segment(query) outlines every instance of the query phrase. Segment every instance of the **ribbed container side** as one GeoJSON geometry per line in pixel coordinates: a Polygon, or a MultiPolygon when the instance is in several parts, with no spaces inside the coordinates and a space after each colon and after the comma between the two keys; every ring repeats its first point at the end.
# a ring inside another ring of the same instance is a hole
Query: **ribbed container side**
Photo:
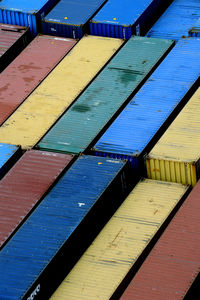
{"type": "Polygon", "coordinates": [[[177,209],[177,207],[183,200],[188,189],[183,185],[146,180],[139,182],[106,225],[91,245],[86,251],[75,266],[61,284],[50,299],[53,300],[62,300],[66,299],[75,300],[79,299],[83,300],[98,299],[104,300],[111,299],[119,299],[120,292],[122,294],[125,279],[129,271],[136,271],[138,267],[137,264],[140,259],[140,265],[149,251],[147,247],[150,249],[162,232],[164,227],[169,221],[169,215],[174,213],[177,209]]]}
{"type": "Polygon", "coordinates": [[[18,25],[26,27],[29,26],[32,36],[36,36],[38,32],[38,27],[41,20],[45,15],[57,1],[58,0],[32,0],[28,1],[20,0],[17,1],[13,0],[1,0],[0,7],[0,22],[2,23],[9,24],[18,25]]]}
{"type": "Polygon", "coordinates": [[[4,176],[17,160],[20,156],[21,155],[21,151],[20,148],[14,145],[12,145],[0,143],[0,180],[4,176]]]}
{"type": "Polygon", "coordinates": [[[189,36],[194,37],[200,37],[200,17],[197,22],[195,24],[189,31],[189,36]]]}
{"type": "Polygon", "coordinates": [[[50,12],[42,21],[42,32],[45,34],[55,35],[68,37],[76,39],[82,37],[86,30],[86,24],[92,17],[101,7],[107,0],[89,0],[85,1],[75,0],[73,2],[70,0],[61,0],[50,12]]]}
{"type": "Polygon", "coordinates": [[[23,221],[30,212],[48,190],[60,174],[71,161],[74,156],[70,155],[51,153],[42,151],[30,150],[25,153],[5,176],[0,182],[0,229],[1,227],[0,236],[0,247],[3,247],[16,229],[23,221]]]}
{"type": "Polygon", "coordinates": [[[0,252],[0,268],[1,272],[0,291],[0,297],[10,299],[28,299],[36,292],[38,299],[47,299],[55,290],[55,289],[68,273],[72,266],[78,259],[83,251],[87,248],[109,217],[119,205],[122,202],[126,188],[126,176],[125,172],[126,164],[120,161],[90,156],[82,156],[77,159],[66,173],[62,176],[58,182],[25,222],[0,252]]]}
{"type": "Polygon", "coordinates": [[[86,36],[81,39],[70,52],[29,96],[20,106],[3,124],[0,128],[0,140],[4,141],[4,143],[9,143],[17,145],[22,145],[23,149],[32,148],[44,135],[49,129],[72,103],[111,58],[115,53],[123,44],[123,40],[117,39],[90,36],[86,36]]]}
{"type": "Polygon", "coordinates": [[[129,39],[133,35],[144,35],[151,27],[153,21],[155,21],[155,16],[157,19],[159,15],[165,6],[166,7],[172,1],[154,0],[135,0],[137,1],[127,0],[124,1],[120,0],[109,0],[94,17],[90,22],[90,33],[94,35],[111,37],[129,39]]]}
{"type": "Polygon", "coordinates": [[[168,299],[178,300],[185,299],[196,299],[199,297],[194,293],[192,298],[187,298],[188,291],[199,273],[200,265],[199,255],[200,251],[199,235],[200,229],[200,204],[199,200],[200,190],[200,182],[198,182],[166,229],[163,234],[154,247],[123,295],[120,299],[122,300],[135,299],[142,300],[155,299],[153,300],[168,299]]]}
{"type": "MultiPolygon", "coordinates": [[[[131,100],[115,121],[111,125],[97,142],[92,149],[92,153],[96,155],[124,158],[124,155],[130,162],[131,166],[136,170],[144,168],[144,157],[151,149],[164,131],[170,124],[185,103],[190,97],[198,79],[200,74],[200,40],[190,39],[180,40],[139,91],[131,100]]],[[[158,174],[157,180],[161,179],[158,174]]],[[[181,150],[181,144],[180,142],[180,152],[181,150]]],[[[177,151],[176,147],[173,151],[177,151]]]]}
{"type": "Polygon", "coordinates": [[[147,34],[148,37],[162,38],[178,40],[183,37],[188,37],[188,32],[194,24],[200,17],[200,2],[195,0],[174,0],[172,3],[152,27],[147,34]]]}
{"type": "Polygon", "coordinates": [[[195,185],[200,176],[200,123],[199,119],[200,109],[199,105],[200,97],[200,89],[198,89],[177,117],[150,152],[146,159],[148,173],[148,177],[156,179],[181,183],[195,185]]]}
{"type": "Polygon", "coordinates": [[[31,39],[30,32],[29,28],[27,28],[20,26],[8,25],[4,24],[0,24],[0,72],[2,72],[15,58],[27,45],[30,41],[31,39]]]}
{"type": "Polygon", "coordinates": [[[76,43],[76,40],[68,39],[46,36],[38,35],[26,48],[0,75],[0,124],[2,124],[30,94],[52,70],[63,58],[71,49],[76,43]]]}
{"type": "Polygon", "coordinates": [[[53,127],[49,131],[38,144],[39,148],[70,153],[79,153],[85,151],[102,130],[106,128],[107,124],[123,106],[129,99],[130,96],[137,91],[146,78],[159,63],[173,45],[172,41],[156,39],[150,39],[143,37],[132,37],[98,76],[77,100],[53,127]]]}

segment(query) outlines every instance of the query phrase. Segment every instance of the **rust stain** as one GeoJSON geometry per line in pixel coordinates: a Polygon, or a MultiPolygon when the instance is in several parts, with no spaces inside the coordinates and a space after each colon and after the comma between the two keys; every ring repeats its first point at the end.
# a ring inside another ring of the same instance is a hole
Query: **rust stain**
{"type": "Polygon", "coordinates": [[[31,63],[27,65],[25,64],[23,65],[19,65],[18,69],[20,70],[18,71],[26,71],[35,70],[39,70],[42,68],[37,66],[36,66],[32,63],[31,63]]]}
{"type": "Polygon", "coordinates": [[[115,244],[114,244],[116,240],[120,234],[122,232],[123,228],[121,228],[113,240],[109,243],[109,247],[116,246],[115,244]]]}
{"type": "Polygon", "coordinates": [[[160,170],[156,168],[155,169],[154,167],[153,172],[159,172],[160,174],[160,170]]]}
{"type": "Polygon", "coordinates": [[[3,92],[7,90],[8,90],[9,83],[6,84],[6,85],[0,88],[0,95],[1,93],[2,92],[3,92]]]}
{"type": "Polygon", "coordinates": [[[23,77],[23,80],[27,83],[29,83],[33,81],[35,77],[36,76],[32,76],[28,77],[23,77]]]}

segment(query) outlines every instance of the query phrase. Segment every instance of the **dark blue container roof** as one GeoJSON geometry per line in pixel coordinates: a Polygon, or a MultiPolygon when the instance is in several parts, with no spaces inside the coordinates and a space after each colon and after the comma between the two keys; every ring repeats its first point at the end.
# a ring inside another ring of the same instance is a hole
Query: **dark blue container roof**
{"type": "Polygon", "coordinates": [[[46,21],[65,24],[76,25],[82,25],[86,23],[99,8],[106,0],[89,0],[85,1],[79,0],[60,0],[60,1],[50,12],[44,19],[46,21]]]}
{"type": "Polygon", "coordinates": [[[150,142],[153,137],[159,129],[200,75],[200,39],[194,39],[184,39],[180,40],[140,90],[125,108],[118,117],[99,140],[94,147],[95,150],[108,153],[117,153],[132,156],[136,156],[140,154],[150,142]]]}
{"type": "Polygon", "coordinates": [[[60,248],[80,224],[86,215],[124,166],[124,162],[120,161],[91,156],[80,156],[77,160],[65,174],[30,216],[27,220],[0,252],[0,299],[21,299],[26,291],[29,289],[60,248]]]}
{"type": "Polygon", "coordinates": [[[35,13],[40,10],[43,6],[49,2],[52,2],[52,0],[1,0],[0,3],[0,9],[11,10],[23,12],[29,13],[31,14],[35,13]]]}
{"type": "Polygon", "coordinates": [[[188,37],[188,32],[193,26],[200,17],[200,1],[196,0],[174,0],[172,3],[159,19],[149,31],[147,34],[148,37],[162,38],[178,40],[183,36],[188,37]]]}

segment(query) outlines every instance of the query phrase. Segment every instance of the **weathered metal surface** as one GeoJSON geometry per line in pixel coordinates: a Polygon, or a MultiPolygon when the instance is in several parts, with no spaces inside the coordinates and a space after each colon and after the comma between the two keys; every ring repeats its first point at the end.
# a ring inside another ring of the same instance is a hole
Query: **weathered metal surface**
{"type": "Polygon", "coordinates": [[[2,179],[2,178],[12,166],[20,156],[22,154],[20,148],[16,146],[7,144],[0,143],[0,179],[2,179]]]}

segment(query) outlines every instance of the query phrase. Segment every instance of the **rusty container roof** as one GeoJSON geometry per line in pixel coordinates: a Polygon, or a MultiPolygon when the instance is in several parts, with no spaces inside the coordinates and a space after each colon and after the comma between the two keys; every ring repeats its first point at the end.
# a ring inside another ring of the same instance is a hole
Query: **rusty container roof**
{"type": "Polygon", "coordinates": [[[47,191],[56,179],[73,158],[72,155],[59,154],[41,151],[31,150],[25,153],[8,173],[4,177],[0,182],[0,247],[3,245],[22,221],[47,191]]]}
{"type": "Polygon", "coordinates": [[[14,111],[51,71],[62,59],[71,49],[76,43],[76,40],[68,39],[46,36],[38,35],[24,50],[0,75],[0,101],[1,105],[0,116],[0,124],[2,124],[14,111]]]}

